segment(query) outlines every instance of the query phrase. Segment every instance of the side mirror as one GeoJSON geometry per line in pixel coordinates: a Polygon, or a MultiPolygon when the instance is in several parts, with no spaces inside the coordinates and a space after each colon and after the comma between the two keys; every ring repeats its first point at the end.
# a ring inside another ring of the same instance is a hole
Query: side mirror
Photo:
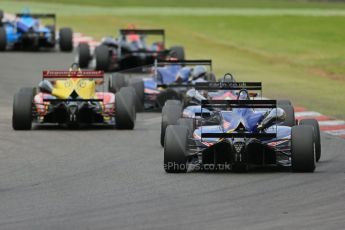
{"type": "Polygon", "coordinates": [[[50,81],[46,80],[44,80],[39,83],[39,87],[40,91],[44,93],[48,93],[51,94],[53,89],[53,86],[50,81]]]}
{"type": "Polygon", "coordinates": [[[275,124],[280,123],[284,121],[285,121],[286,115],[284,110],[280,108],[274,108],[276,109],[272,109],[269,113],[262,121],[258,126],[259,131],[260,130],[263,130],[275,124]]]}

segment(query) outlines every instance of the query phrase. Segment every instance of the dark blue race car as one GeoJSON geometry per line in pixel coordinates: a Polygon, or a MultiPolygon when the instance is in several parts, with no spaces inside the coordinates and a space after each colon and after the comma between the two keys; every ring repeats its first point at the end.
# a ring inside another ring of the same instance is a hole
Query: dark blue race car
{"type": "Polygon", "coordinates": [[[137,97],[137,111],[157,109],[161,109],[166,101],[173,99],[181,101],[189,87],[189,84],[200,81],[215,81],[215,77],[212,71],[212,64],[211,60],[186,60],[182,61],[176,60],[172,60],[168,61],[160,61],[153,65],[142,67],[140,68],[145,68],[148,73],[144,74],[135,74],[131,73],[131,70],[119,72],[112,75],[109,84],[109,92],[117,92],[121,87],[129,85],[135,89],[137,97]]]}
{"type": "Polygon", "coordinates": [[[36,14],[26,13],[16,14],[13,20],[3,19],[3,13],[0,13],[0,19],[1,23],[0,28],[0,51],[11,50],[25,50],[36,51],[42,48],[51,49],[55,48],[55,47],[58,42],[60,50],[65,52],[69,52],[73,50],[73,34],[72,29],[68,28],[61,28],[59,31],[58,38],[56,35],[56,14],[36,14]],[[45,21],[50,20],[53,22],[48,25],[44,25],[40,22],[42,18],[45,21]]]}
{"type": "Polygon", "coordinates": [[[247,89],[241,89],[236,100],[214,100],[206,99],[201,101],[201,113],[199,118],[180,118],[177,125],[169,125],[166,130],[164,148],[164,168],[167,173],[186,172],[189,164],[205,169],[226,169],[231,169],[235,171],[245,171],[250,166],[278,166],[291,167],[294,172],[313,172],[315,168],[315,162],[319,160],[321,155],[320,132],[318,122],[312,119],[300,120],[299,125],[295,123],[292,127],[284,125],[286,114],[284,110],[277,106],[277,100],[251,100],[247,89]]]}

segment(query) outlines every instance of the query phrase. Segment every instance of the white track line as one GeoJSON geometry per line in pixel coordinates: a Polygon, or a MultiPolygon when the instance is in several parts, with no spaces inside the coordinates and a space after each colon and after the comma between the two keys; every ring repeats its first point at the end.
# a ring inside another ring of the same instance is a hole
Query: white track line
{"type": "Polygon", "coordinates": [[[322,114],[318,112],[312,111],[306,111],[302,112],[295,112],[295,116],[296,118],[301,117],[315,117],[322,116],[322,114]]]}
{"type": "Polygon", "coordinates": [[[335,130],[323,131],[331,135],[337,135],[335,136],[345,135],[345,129],[341,129],[343,130],[335,130]]]}
{"type": "Polygon", "coordinates": [[[322,126],[338,126],[345,125],[345,121],[341,120],[331,120],[327,121],[319,121],[319,125],[322,126]]]}

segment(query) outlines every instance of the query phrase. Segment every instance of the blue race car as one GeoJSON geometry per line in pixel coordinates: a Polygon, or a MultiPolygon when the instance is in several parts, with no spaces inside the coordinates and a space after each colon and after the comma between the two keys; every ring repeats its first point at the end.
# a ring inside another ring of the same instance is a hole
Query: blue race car
{"type": "Polygon", "coordinates": [[[57,41],[58,41],[59,45],[61,51],[67,52],[71,52],[73,49],[73,34],[72,29],[68,28],[61,28],[59,31],[58,40],[57,40],[56,35],[56,14],[40,14],[22,13],[20,14],[16,14],[15,20],[5,20],[0,17],[1,24],[0,27],[0,51],[11,50],[11,49],[18,50],[27,50],[36,51],[42,48],[46,48],[51,49],[55,48],[57,41]],[[49,25],[43,25],[39,19],[45,19],[43,20],[51,19],[53,22],[49,25]]]}
{"type": "MultiPolygon", "coordinates": [[[[202,116],[209,116],[213,113],[208,109],[202,108],[201,103],[202,100],[235,100],[238,96],[238,90],[245,88],[249,91],[254,91],[249,93],[252,99],[262,99],[262,82],[236,82],[231,74],[227,73],[224,76],[222,80],[218,82],[198,82],[191,84],[191,88],[186,93],[183,105],[180,101],[168,100],[162,108],[162,114],[161,131],[160,142],[163,148],[166,128],[170,125],[176,125],[179,118],[199,118],[202,116]]],[[[295,121],[294,108],[289,100],[277,100],[277,106],[285,111],[286,117],[283,125],[291,127],[295,125],[295,121]]]]}
{"type": "Polygon", "coordinates": [[[293,172],[313,172],[315,168],[315,162],[319,160],[321,155],[320,133],[317,121],[312,119],[301,120],[299,124],[291,127],[283,125],[286,115],[283,109],[277,107],[277,100],[250,100],[247,89],[241,89],[237,100],[201,100],[202,109],[206,109],[211,112],[206,116],[202,115],[200,119],[181,118],[177,125],[169,125],[166,131],[164,149],[164,170],[169,173],[187,172],[188,164],[192,163],[201,168],[214,170],[230,169],[234,171],[246,171],[249,166],[278,166],[291,167],[293,172]]]}
{"type": "Polygon", "coordinates": [[[109,83],[109,91],[114,92],[118,91],[118,89],[126,85],[130,85],[135,89],[137,97],[137,111],[157,109],[161,109],[164,105],[165,101],[172,99],[179,100],[183,100],[185,93],[189,87],[189,83],[200,81],[215,81],[215,77],[212,71],[212,60],[186,60],[182,61],[174,60],[168,61],[159,61],[153,66],[145,66],[151,72],[145,75],[143,74],[138,74],[134,78],[131,70],[127,71],[124,71],[113,74],[109,83]]]}

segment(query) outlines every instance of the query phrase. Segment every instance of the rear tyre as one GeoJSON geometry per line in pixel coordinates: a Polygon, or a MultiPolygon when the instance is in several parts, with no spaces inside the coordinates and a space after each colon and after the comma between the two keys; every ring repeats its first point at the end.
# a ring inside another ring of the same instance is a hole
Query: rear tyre
{"type": "Polygon", "coordinates": [[[163,107],[162,112],[161,130],[160,139],[161,146],[164,147],[164,144],[166,129],[169,125],[176,125],[179,118],[181,118],[182,110],[182,105],[174,105],[170,104],[172,105],[167,105],[163,107]]]}
{"type": "Polygon", "coordinates": [[[142,79],[134,78],[130,78],[128,81],[128,86],[133,87],[133,88],[135,92],[135,103],[136,109],[138,112],[142,112],[144,109],[144,83],[142,79]]]}
{"type": "Polygon", "coordinates": [[[279,105],[279,108],[283,109],[285,111],[286,117],[285,122],[284,120],[283,125],[291,127],[295,125],[296,125],[295,115],[294,111],[294,107],[291,107],[293,106],[286,104],[282,104],[284,105],[279,105]]]}
{"type": "Polygon", "coordinates": [[[109,87],[108,88],[109,92],[115,93],[120,91],[120,89],[126,86],[125,77],[123,74],[117,73],[115,73],[111,75],[111,79],[109,83],[109,87]]]}
{"type": "Polygon", "coordinates": [[[314,119],[304,119],[299,122],[299,125],[307,125],[312,126],[314,130],[314,134],[315,150],[315,155],[316,161],[317,163],[320,159],[321,155],[321,145],[320,130],[318,121],[314,119]]]}
{"type": "Polygon", "coordinates": [[[0,27],[0,51],[5,51],[7,46],[7,40],[6,31],[4,27],[0,27]]]}
{"type": "Polygon", "coordinates": [[[104,45],[100,45],[95,48],[95,56],[96,66],[96,70],[100,70],[107,71],[109,67],[109,52],[108,47],[104,45]]]}
{"type": "Polygon", "coordinates": [[[90,51],[90,47],[88,43],[80,43],[78,47],[78,59],[79,67],[82,68],[86,68],[90,65],[89,64],[91,57],[90,51]]]}
{"type": "Polygon", "coordinates": [[[180,46],[172,46],[170,49],[171,56],[177,58],[179,60],[184,60],[185,58],[185,54],[184,47],[180,46]]]}
{"type": "Polygon", "coordinates": [[[164,155],[164,168],[167,173],[183,173],[187,172],[187,151],[188,145],[187,147],[188,141],[188,128],[183,126],[175,125],[170,125],[167,129],[165,140],[164,155]]]}
{"type": "Polygon", "coordinates": [[[136,114],[134,102],[134,96],[132,88],[128,87],[123,87],[115,96],[115,109],[116,113],[115,117],[116,121],[116,127],[119,129],[133,129],[135,125],[136,114]]]}
{"type": "Polygon", "coordinates": [[[14,95],[13,107],[12,122],[12,126],[14,130],[30,130],[32,126],[32,111],[33,99],[34,95],[33,92],[34,92],[33,88],[22,88],[21,90],[14,95]]]}
{"type": "Polygon", "coordinates": [[[60,50],[64,52],[71,52],[73,49],[73,33],[72,29],[68,28],[61,28],[59,32],[59,42],[60,50]]]}
{"type": "Polygon", "coordinates": [[[312,127],[308,125],[301,125],[292,127],[291,132],[291,164],[293,172],[313,172],[315,169],[315,165],[314,142],[314,132],[312,127]]]}

